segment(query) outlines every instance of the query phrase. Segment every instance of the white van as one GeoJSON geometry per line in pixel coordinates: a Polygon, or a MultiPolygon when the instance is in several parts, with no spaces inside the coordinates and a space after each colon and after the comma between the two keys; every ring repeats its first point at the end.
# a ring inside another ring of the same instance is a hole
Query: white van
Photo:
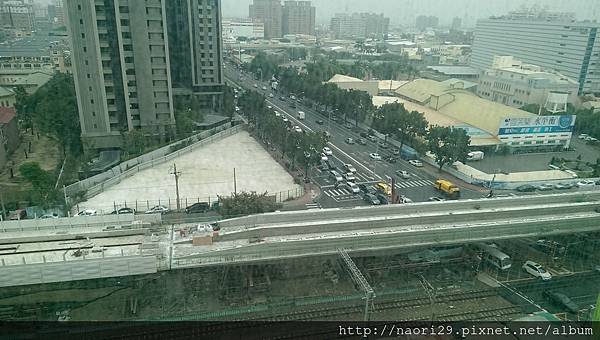
{"type": "Polygon", "coordinates": [[[330,172],[330,176],[337,182],[341,182],[343,181],[343,177],[336,171],[335,170],[331,170],[330,172]]]}

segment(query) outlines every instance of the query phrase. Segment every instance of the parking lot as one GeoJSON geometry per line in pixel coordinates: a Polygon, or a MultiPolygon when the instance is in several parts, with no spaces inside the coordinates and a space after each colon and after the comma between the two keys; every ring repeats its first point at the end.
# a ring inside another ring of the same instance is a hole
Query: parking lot
{"type": "Polygon", "coordinates": [[[472,161],[467,164],[477,169],[488,173],[503,172],[519,172],[548,170],[552,158],[562,158],[570,160],[576,160],[579,155],[581,155],[581,161],[586,162],[595,163],[600,156],[600,146],[588,144],[574,136],[571,141],[571,147],[575,149],[574,151],[565,151],[561,152],[520,154],[514,155],[502,155],[486,154],[484,159],[479,161],[472,161]]]}

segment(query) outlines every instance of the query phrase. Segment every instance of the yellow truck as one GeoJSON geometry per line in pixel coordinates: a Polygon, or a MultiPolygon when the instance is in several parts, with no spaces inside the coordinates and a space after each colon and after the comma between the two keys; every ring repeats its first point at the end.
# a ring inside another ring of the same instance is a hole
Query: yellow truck
{"type": "Polygon", "coordinates": [[[446,195],[447,197],[455,199],[459,197],[460,197],[460,189],[455,185],[451,182],[446,180],[440,179],[439,179],[434,183],[434,187],[440,192],[446,195]]]}

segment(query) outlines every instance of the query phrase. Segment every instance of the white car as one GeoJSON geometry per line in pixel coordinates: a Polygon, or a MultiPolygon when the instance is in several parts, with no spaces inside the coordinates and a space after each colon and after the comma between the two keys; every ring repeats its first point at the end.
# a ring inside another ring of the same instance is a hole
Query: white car
{"type": "Polygon", "coordinates": [[[145,214],[153,214],[157,213],[164,214],[170,211],[169,210],[167,207],[166,207],[162,205],[157,205],[146,211],[145,210],[145,214]]]}
{"type": "Polygon", "coordinates": [[[263,85],[262,90],[265,90],[266,92],[267,89],[265,85],[264,87],[263,85]]]}
{"type": "Polygon", "coordinates": [[[284,123],[288,123],[290,121],[285,117],[284,116],[283,121],[284,123]]]}
{"type": "Polygon", "coordinates": [[[377,153],[370,153],[369,156],[371,159],[376,160],[381,160],[381,156],[377,153]]]}
{"type": "Polygon", "coordinates": [[[346,181],[351,182],[355,182],[356,180],[356,178],[353,173],[349,172],[345,174],[344,173],[344,177],[346,181]]]}
{"type": "Polygon", "coordinates": [[[326,155],[323,153],[321,153],[321,160],[326,162],[327,160],[328,162],[328,158],[327,155],[326,155]]]}
{"type": "Polygon", "coordinates": [[[408,163],[416,167],[423,167],[423,163],[421,161],[417,160],[409,160],[409,162],[408,163]]]}
{"type": "Polygon", "coordinates": [[[281,113],[280,113],[276,111],[275,112],[275,116],[277,117],[281,117],[281,113]]]}
{"type": "Polygon", "coordinates": [[[589,135],[585,134],[581,134],[577,137],[580,139],[585,139],[589,137],[589,135]]]}
{"type": "Polygon", "coordinates": [[[302,132],[302,129],[298,126],[294,126],[294,131],[300,133],[302,132]]]}
{"type": "Polygon", "coordinates": [[[582,180],[577,183],[577,186],[582,187],[594,186],[595,184],[596,183],[592,180],[582,180]]]}
{"type": "Polygon", "coordinates": [[[400,196],[399,199],[400,197],[400,202],[404,204],[413,203],[413,202],[414,201],[409,198],[405,196],[400,196]]]}
{"type": "Polygon", "coordinates": [[[348,172],[354,173],[358,172],[357,171],[353,166],[352,164],[344,164],[344,166],[348,172]]]}
{"type": "Polygon", "coordinates": [[[527,260],[522,267],[526,272],[545,281],[546,280],[550,280],[552,276],[549,272],[548,272],[539,264],[533,261],[527,260]]]}
{"type": "Polygon", "coordinates": [[[360,192],[360,188],[354,183],[350,181],[349,180],[346,184],[350,190],[353,194],[359,194],[360,192]]]}
{"type": "Polygon", "coordinates": [[[273,98],[274,96],[271,92],[269,95],[269,98],[273,98]]]}
{"type": "Polygon", "coordinates": [[[97,211],[92,209],[88,209],[81,211],[76,214],[75,216],[95,216],[97,215],[97,211]]]}
{"type": "Polygon", "coordinates": [[[333,155],[332,150],[328,147],[324,147],[323,150],[322,150],[324,154],[328,156],[332,156],[333,155]]]}
{"type": "Polygon", "coordinates": [[[406,171],[402,170],[397,170],[396,173],[396,175],[404,179],[408,179],[410,178],[410,174],[406,171]]]}
{"type": "Polygon", "coordinates": [[[254,88],[258,88],[258,85],[256,84],[254,84],[254,88]]]}

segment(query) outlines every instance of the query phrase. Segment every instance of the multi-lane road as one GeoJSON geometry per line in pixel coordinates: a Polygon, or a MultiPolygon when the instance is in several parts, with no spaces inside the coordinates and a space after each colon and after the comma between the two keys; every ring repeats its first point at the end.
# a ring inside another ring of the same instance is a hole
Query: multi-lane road
{"type": "MultiPolygon", "coordinates": [[[[367,131],[346,128],[343,122],[334,122],[326,115],[295,101],[296,108],[291,107],[292,101],[287,93],[273,91],[268,83],[254,80],[250,74],[243,74],[231,64],[227,64],[226,75],[229,81],[245,89],[253,90],[263,93],[267,98],[268,105],[272,106],[274,110],[286,115],[291,122],[306,131],[328,131],[331,137],[328,146],[333,150],[333,159],[337,166],[343,168],[343,164],[352,164],[357,171],[356,175],[357,183],[373,184],[382,181],[390,183],[393,176],[396,180],[396,189],[399,194],[407,197],[416,202],[421,201],[427,201],[429,197],[440,195],[433,187],[433,183],[437,178],[429,173],[435,173],[435,169],[418,168],[399,158],[396,163],[390,163],[384,160],[376,161],[370,158],[369,153],[378,153],[383,157],[391,155],[391,148],[383,149],[379,147],[377,143],[368,140],[366,145],[345,143],[347,138],[351,138],[355,141],[362,137],[358,133],[367,131]],[[404,170],[410,174],[410,178],[402,179],[396,175],[396,170],[404,170]],[[299,110],[305,112],[305,119],[301,120],[297,118],[299,110]],[[269,97],[269,93],[273,93],[274,97],[269,97]],[[286,100],[281,100],[282,95],[286,100]]],[[[310,173],[312,180],[320,186],[322,191],[321,200],[321,206],[326,207],[352,206],[366,204],[359,195],[354,195],[347,189],[340,187],[336,188],[327,171],[323,172],[315,168],[310,173]]],[[[482,196],[481,192],[461,188],[463,198],[478,198],[482,196]]]]}

